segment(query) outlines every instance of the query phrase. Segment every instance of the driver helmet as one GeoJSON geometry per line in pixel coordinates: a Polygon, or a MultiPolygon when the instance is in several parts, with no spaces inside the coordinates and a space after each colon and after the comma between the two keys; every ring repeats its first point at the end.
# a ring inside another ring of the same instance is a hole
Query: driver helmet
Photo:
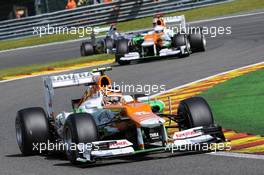
{"type": "Polygon", "coordinates": [[[107,104],[117,104],[121,102],[122,95],[118,93],[111,93],[113,94],[109,94],[104,97],[104,103],[107,104]]]}
{"type": "Polygon", "coordinates": [[[164,32],[164,27],[162,26],[156,26],[154,29],[155,33],[160,33],[164,32]]]}
{"type": "Polygon", "coordinates": [[[116,23],[112,23],[110,28],[115,31],[117,30],[116,25],[116,23]]]}

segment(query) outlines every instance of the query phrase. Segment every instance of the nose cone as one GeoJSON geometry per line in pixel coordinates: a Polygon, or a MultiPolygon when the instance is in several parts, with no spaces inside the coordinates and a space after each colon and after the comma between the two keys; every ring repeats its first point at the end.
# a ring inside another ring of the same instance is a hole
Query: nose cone
{"type": "Polygon", "coordinates": [[[151,128],[163,125],[165,122],[165,120],[159,117],[154,117],[156,118],[152,118],[146,119],[140,122],[140,124],[142,127],[151,128]]]}
{"type": "Polygon", "coordinates": [[[153,113],[151,108],[149,104],[143,103],[139,103],[132,103],[127,106],[127,113],[130,118],[136,123],[138,127],[143,127],[152,128],[154,127],[163,125],[165,122],[165,120],[160,117],[154,113],[153,113]]]}
{"type": "Polygon", "coordinates": [[[142,43],[142,47],[144,47],[153,46],[154,44],[154,40],[152,39],[148,39],[146,40],[142,43]]]}

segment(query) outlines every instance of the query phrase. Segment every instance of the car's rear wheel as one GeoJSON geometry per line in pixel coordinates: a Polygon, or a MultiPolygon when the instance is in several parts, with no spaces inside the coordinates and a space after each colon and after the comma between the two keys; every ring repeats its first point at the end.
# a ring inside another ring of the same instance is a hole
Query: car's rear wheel
{"type": "Polygon", "coordinates": [[[64,142],[66,145],[66,153],[67,157],[73,164],[77,164],[79,163],[77,160],[79,150],[75,149],[79,143],[86,145],[88,146],[86,147],[92,146],[91,143],[95,141],[98,141],[98,133],[96,124],[93,118],[90,114],[84,113],[79,113],[75,114],[71,114],[67,119],[65,123],[64,130],[64,142]],[[71,145],[76,145],[72,147],[71,146],[71,145]]]}
{"type": "Polygon", "coordinates": [[[40,145],[43,145],[43,149],[45,145],[47,149],[47,144],[49,137],[49,128],[48,119],[43,109],[39,107],[34,107],[32,108],[28,108],[18,111],[15,123],[16,131],[16,139],[19,147],[23,155],[27,156],[28,155],[33,155],[40,154],[40,145]]]}
{"type": "Polygon", "coordinates": [[[199,31],[198,29],[192,30],[192,31],[190,35],[189,36],[190,43],[192,52],[202,52],[206,50],[206,39],[202,32],[202,31],[201,27],[199,31]]]}
{"type": "Polygon", "coordinates": [[[106,53],[106,49],[105,42],[104,40],[101,40],[97,42],[95,47],[94,50],[95,54],[101,54],[106,53]]]}
{"type": "Polygon", "coordinates": [[[81,45],[80,49],[81,53],[81,56],[87,56],[95,54],[95,51],[92,43],[88,42],[83,42],[81,45]]]}
{"type": "Polygon", "coordinates": [[[208,104],[204,98],[200,97],[193,97],[191,98],[186,99],[182,101],[181,100],[178,110],[178,114],[182,119],[183,120],[179,123],[181,131],[182,130],[200,126],[206,126],[204,127],[212,126],[214,123],[212,112],[208,104]]]}
{"type": "Polygon", "coordinates": [[[120,60],[121,57],[125,57],[123,56],[129,52],[129,50],[128,41],[125,39],[121,39],[117,41],[116,52],[116,56],[115,54],[116,60],[116,62],[121,65],[125,65],[130,64],[130,61],[120,60]]]}

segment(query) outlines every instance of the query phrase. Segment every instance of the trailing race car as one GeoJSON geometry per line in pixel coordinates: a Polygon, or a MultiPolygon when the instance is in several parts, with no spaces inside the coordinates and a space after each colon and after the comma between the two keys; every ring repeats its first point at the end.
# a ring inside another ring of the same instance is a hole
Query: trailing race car
{"type": "Polygon", "coordinates": [[[103,32],[107,31],[107,34],[105,38],[98,40],[95,37],[94,31],[91,35],[91,41],[86,41],[82,42],[80,48],[81,56],[87,56],[97,54],[101,54],[106,53],[110,54],[111,53],[115,53],[116,41],[119,39],[124,38],[117,30],[115,24],[112,24],[110,27],[102,28],[98,31],[96,32],[103,32]]]}
{"type": "Polygon", "coordinates": [[[184,57],[188,56],[193,52],[205,51],[206,43],[205,37],[202,32],[202,28],[193,28],[188,34],[184,15],[180,16],[167,17],[155,16],[153,24],[154,29],[152,31],[134,36],[131,40],[125,38],[121,38],[117,41],[116,46],[116,62],[122,65],[129,64],[132,60],[136,60],[146,58],[160,57],[169,56],[177,56],[184,57]]]}
{"type": "Polygon", "coordinates": [[[81,56],[87,56],[91,55],[107,53],[108,54],[114,54],[116,51],[116,44],[118,40],[125,39],[129,41],[137,34],[140,32],[118,33],[120,32],[118,32],[115,24],[113,24],[109,27],[101,28],[96,30],[97,33],[102,32],[107,32],[106,36],[104,38],[100,39],[96,39],[94,30],[93,32],[92,32],[90,37],[91,37],[90,41],[85,41],[81,43],[80,50],[81,56]]]}
{"type": "Polygon", "coordinates": [[[221,128],[215,124],[210,108],[205,100],[200,97],[195,97],[184,100],[180,103],[177,114],[165,114],[161,112],[164,107],[161,103],[152,103],[152,107],[145,98],[142,103],[138,99],[143,97],[132,98],[133,96],[123,94],[115,90],[111,85],[111,79],[104,72],[110,68],[104,68],[102,69],[97,69],[92,72],[86,72],[45,77],[44,82],[46,111],[39,107],[28,108],[18,111],[16,119],[16,134],[17,142],[21,151],[25,155],[30,155],[39,154],[38,150],[35,149],[35,145],[42,145],[50,142],[54,144],[62,144],[68,159],[74,164],[82,162],[94,162],[100,158],[124,156],[147,152],[166,152],[170,148],[180,147],[188,145],[216,143],[226,141],[221,128]],[[81,99],[72,100],[72,111],[55,114],[53,107],[55,89],[81,85],[85,85],[89,87],[81,99]],[[171,137],[168,132],[171,128],[177,129],[171,137]],[[111,86],[110,91],[106,88],[111,86]]]}
{"type": "Polygon", "coordinates": [[[106,37],[97,41],[95,37],[95,35],[94,31],[92,32],[91,37],[91,41],[86,41],[82,42],[80,48],[81,56],[87,56],[96,54],[107,53],[112,53],[114,48],[114,41],[119,34],[116,32],[116,28],[115,25],[111,25],[109,29],[109,27],[100,29],[99,33],[100,32],[104,32],[107,31],[107,33],[106,37]]]}

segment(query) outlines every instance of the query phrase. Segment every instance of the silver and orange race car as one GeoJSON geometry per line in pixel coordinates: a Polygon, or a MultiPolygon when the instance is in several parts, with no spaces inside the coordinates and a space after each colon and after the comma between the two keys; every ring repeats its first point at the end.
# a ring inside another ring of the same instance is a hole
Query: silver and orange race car
{"type": "Polygon", "coordinates": [[[36,107],[23,109],[18,111],[16,119],[16,136],[19,147],[23,155],[33,155],[42,153],[44,151],[50,151],[47,145],[52,144],[55,151],[64,151],[68,159],[74,164],[85,162],[94,162],[98,159],[104,158],[134,155],[139,153],[156,152],[165,152],[182,148],[188,146],[225,142],[225,138],[222,131],[221,127],[215,124],[212,113],[208,104],[202,97],[194,97],[181,101],[177,114],[167,114],[162,112],[164,108],[163,103],[153,100],[142,100],[142,97],[136,98],[132,95],[125,95],[111,87],[111,78],[104,73],[111,68],[100,68],[91,72],[87,72],[68,74],[45,77],[44,82],[46,109],[36,107]],[[59,113],[55,114],[53,107],[54,99],[54,89],[71,87],[85,85],[88,89],[80,99],[72,100],[72,109],[67,112],[63,111],[59,113]]]}
{"type": "Polygon", "coordinates": [[[196,52],[205,51],[206,47],[206,39],[202,31],[203,29],[200,27],[193,27],[189,28],[186,24],[185,17],[186,16],[183,15],[179,16],[168,16],[170,17],[155,16],[153,22],[153,29],[148,32],[135,35],[130,39],[124,38],[119,38],[116,42],[116,50],[115,54],[116,58],[116,62],[122,65],[129,64],[132,60],[149,59],[165,57],[174,57],[176,56],[181,57],[185,57],[190,55],[191,53],[196,52]]]}

